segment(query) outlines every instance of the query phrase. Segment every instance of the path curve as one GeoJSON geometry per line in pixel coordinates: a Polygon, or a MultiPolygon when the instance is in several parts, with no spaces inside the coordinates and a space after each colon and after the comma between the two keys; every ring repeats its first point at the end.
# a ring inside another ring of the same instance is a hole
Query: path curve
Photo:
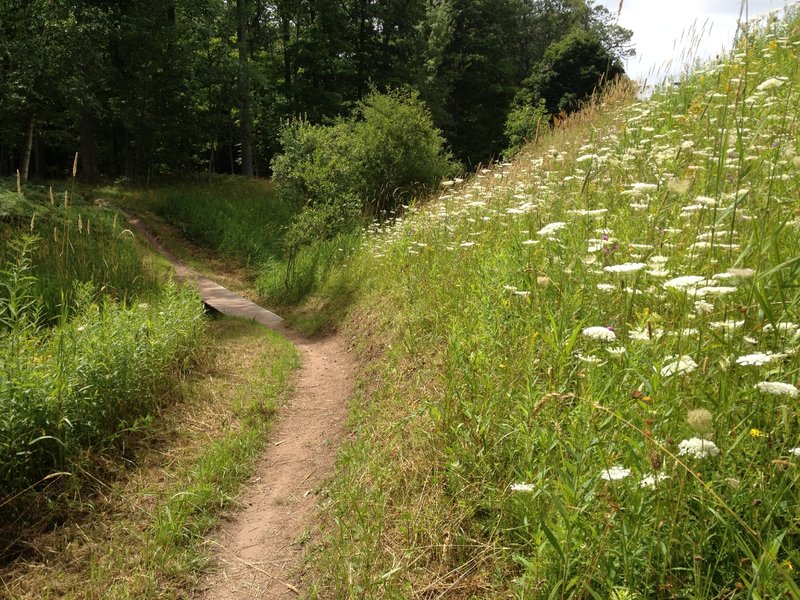
{"type": "Polygon", "coordinates": [[[335,336],[322,339],[308,339],[289,328],[280,317],[197,273],[166,250],[137,217],[125,214],[131,226],[173,264],[178,278],[195,282],[204,301],[224,314],[252,319],[285,336],[296,345],[302,355],[302,366],[293,396],[279,411],[268,446],[248,487],[240,497],[240,510],[228,516],[208,541],[216,546],[215,555],[219,570],[203,581],[194,597],[211,600],[246,599],[277,599],[300,596],[302,584],[301,562],[304,538],[314,535],[318,492],[321,485],[333,474],[335,453],[343,438],[355,367],[341,340],[335,336]]]}

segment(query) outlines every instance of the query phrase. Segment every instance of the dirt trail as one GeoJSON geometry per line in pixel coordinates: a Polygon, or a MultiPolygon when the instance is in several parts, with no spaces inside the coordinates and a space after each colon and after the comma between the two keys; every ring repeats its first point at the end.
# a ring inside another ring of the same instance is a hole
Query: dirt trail
{"type": "Polygon", "coordinates": [[[304,538],[314,534],[318,487],[333,473],[335,452],[344,436],[344,424],[347,414],[347,400],[351,394],[354,366],[340,339],[334,336],[318,340],[310,340],[287,328],[283,319],[206,278],[199,275],[168,252],[136,217],[127,216],[131,225],[174,264],[177,277],[195,281],[205,302],[225,314],[253,319],[290,339],[302,353],[302,365],[295,392],[289,402],[280,409],[268,447],[247,490],[240,497],[241,509],[227,518],[209,541],[216,545],[216,558],[220,570],[205,580],[196,594],[197,598],[218,599],[272,599],[294,597],[301,593],[301,561],[304,538]]]}

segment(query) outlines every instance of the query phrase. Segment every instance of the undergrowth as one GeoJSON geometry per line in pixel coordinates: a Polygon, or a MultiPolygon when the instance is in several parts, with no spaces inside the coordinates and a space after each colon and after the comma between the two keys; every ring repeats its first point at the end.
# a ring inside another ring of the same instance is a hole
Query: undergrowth
{"type": "Polygon", "coordinates": [[[169,284],[160,294],[151,296],[149,301],[128,305],[106,298],[94,300],[90,283],[77,289],[73,317],[64,308],[59,323],[48,328],[41,324],[42,301],[37,294],[37,281],[30,258],[38,239],[24,236],[12,244],[16,255],[1,267],[3,293],[0,297],[0,478],[0,496],[4,505],[57,474],[67,475],[86,450],[104,451],[118,445],[121,435],[152,416],[152,410],[183,369],[190,364],[204,326],[202,306],[193,292],[169,284]]]}

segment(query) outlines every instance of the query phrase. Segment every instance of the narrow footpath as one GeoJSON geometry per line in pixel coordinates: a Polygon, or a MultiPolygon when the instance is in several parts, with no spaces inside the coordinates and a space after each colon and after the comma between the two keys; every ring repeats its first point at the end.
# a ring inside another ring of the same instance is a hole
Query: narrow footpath
{"type": "Polygon", "coordinates": [[[302,596],[302,553],[304,544],[317,530],[315,519],[319,489],[333,473],[335,454],[345,434],[344,425],[353,383],[354,365],[341,340],[335,336],[319,339],[307,339],[286,326],[282,318],[197,273],[168,252],[136,217],[126,215],[131,226],[173,264],[178,278],[196,283],[204,301],[223,314],[252,319],[285,336],[296,345],[302,355],[302,365],[291,400],[279,410],[268,447],[258,466],[249,486],[240,497],[240,509],[227,517],[209,539],[214,546],[218,570],[205,580],[195,594],[195,598],[218,599],[272,599],[302,596]]]}

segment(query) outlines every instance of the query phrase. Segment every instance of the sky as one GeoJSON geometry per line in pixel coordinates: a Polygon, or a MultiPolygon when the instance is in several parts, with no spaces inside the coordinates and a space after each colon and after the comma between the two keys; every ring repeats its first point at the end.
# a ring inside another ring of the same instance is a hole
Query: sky
{"type": "MultiPolygon", "coordinates": [[[[652,84],[660,82],[665,76],[680,73],[684,64],[693,62],[695,57],[705,59],[714,57],[730,47],[735,35],[742,5],[741,0],[624,0],[618,23],[634,32],[632,39],[637,55],[627,61],[626,72],[634,79],[652,84]],[[691,41],[699,39],[699,43],[691,41]]],[[[774,9],[782,9],[786,4],[786,0],[749,0],[747,8],[750,19],[774,9]]],[[[617,15],[620,0],[597,0],[596,4],[604,5],[613,15],[617,15]]]]}

